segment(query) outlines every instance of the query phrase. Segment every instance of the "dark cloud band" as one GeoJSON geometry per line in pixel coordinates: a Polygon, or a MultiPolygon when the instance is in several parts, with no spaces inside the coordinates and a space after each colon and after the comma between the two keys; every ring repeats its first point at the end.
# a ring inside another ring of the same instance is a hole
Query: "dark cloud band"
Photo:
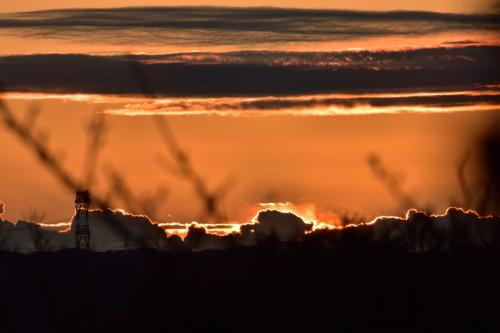
{"type": "Polygon", "coordinates": [[[38,55],[0,57],[0,78],[5,90],[20,92],[75,93],[130,95],[140,95],[141,89],[133,79],[131,68],[139,63],[146,78],[160,96],[193,97],[280,96],[342,92],[351,93],[450,90],[469,90],[490,85],[498,85],[500,78],[500,47],[488,46],[470,46],[458,48],[439,48],[418,50],[383,52],[336,52],[330,53],[246,52],[202,54],[187,54],[148,56],[138,56],[38,55]]]}

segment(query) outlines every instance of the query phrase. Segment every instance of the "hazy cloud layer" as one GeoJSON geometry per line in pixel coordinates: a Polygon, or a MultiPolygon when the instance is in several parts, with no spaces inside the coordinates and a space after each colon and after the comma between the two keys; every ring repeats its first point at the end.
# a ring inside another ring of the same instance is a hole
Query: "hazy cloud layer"
{"type": "Polygon", "coordinates": [[[253,45],[269,43],[274,44],[296,42],[314,42],[384,36],[411,36],[459,31],[498,31],[499,15],[491,14],[485,15],[449,14],[411,11],[403,12],[370,12],[339,10],[321,10],[274,8],[187,7],[137,7],[135,8],[89,9],[64,9],[4,15],[0,17],[0,28],[15,29],[23,35],[47,38],[64,38],[120,44],[147,44],[238,45],[253,45]]]}
{"type": "MultiPolygon", "coordinates": [[[[124,106],[110,107],[104,110],[106,113],[129,116],[158,114],[163,115],[209,115],[232,116],[257,116],[290,115],[316,116],[337,115],[370,114],[394,112],[443,112],[489,110],[495,110],[500,109],[500,91],[488,91],[482,92],[471,91],[467,92],[443,92],[429,95],[424,93],[406,94],[395,94],[390,96],[362,95],[339,95],[299,96],[243,98],[177,99],[126,99],[124,106]]],[[[121,99],[115,99],[117,102],[121,99]]]]}
{"type": "Polygon", "coordinates": [[[466,46],[468,47],[420,49],[403,51],[365,52],[235,52],[231,53],[159,55],[155,56],[102,56],[80,55],[37,55],[0,57],[1,79],[5,90],[23,92],[115,94],[120,95],[139,95],[141,90],[134,81],[130,66],[141,62],[144,73],[159,96],[194,97],[261,96],[279,96],[341,92],[353,93],[366,92],[428,91],[437,90],[468,90],[498,84],[500,80],[500,47],[492,46],[466,46]]]}

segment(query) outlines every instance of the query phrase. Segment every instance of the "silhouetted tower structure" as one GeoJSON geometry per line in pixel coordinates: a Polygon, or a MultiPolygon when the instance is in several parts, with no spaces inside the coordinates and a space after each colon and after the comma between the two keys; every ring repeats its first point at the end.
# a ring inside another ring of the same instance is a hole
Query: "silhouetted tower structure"
{"type": "Polygon", "coordinates": [[[77,191],[76,193],[75,206],[76,210],[75,223],[75,234],[76,248],[79,249],[90,250],[90,229],[88,219],[88,214],[90,203],[90,195],[89,191],[85,190],[86,191],[77,191]]]}

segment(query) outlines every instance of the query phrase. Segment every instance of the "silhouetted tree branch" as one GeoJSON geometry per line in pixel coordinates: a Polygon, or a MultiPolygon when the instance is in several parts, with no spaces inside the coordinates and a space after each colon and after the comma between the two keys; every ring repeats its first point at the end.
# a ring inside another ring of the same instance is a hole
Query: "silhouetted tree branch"
{"type": "Polygon", "coordinates": [[[470,206],[472,202],[471,190],[470,189],[465,172],[468,163],[470,159],[470,153],[466,152],[461,160],[458,164],[456,170],[457,177],[459,182],[460,188],[461,189],[464,201],[464,204],[466,208],[470,206]]]}
{"type": "Polygon", "coordinates": [[[87,136],[88,138],[87,151],[83,170],[86,174],[85,183],[87,188],[91,188],[93,184],[97,167],[98,156],[104,146],[105,142],[105,138],[107,130],[108,130],[104,115],[100,114],[96,114],[91,120],[87,127],[87,136]]]}
{"type": "MultiPolygon", "coordinates": [[[[72,175],[69,171],[64,168],[60,159],[49,147],[47,134],[40,135],[35,125],[39,111],[28,111],[24,121],[17,119],[4,101],[0,97],[0,121],[35,154],[38,159],[64,187],[73,192],[87,189],[85,181],[81,181],[72,175]]],[[[111,208],[109,198],[104,198],[93,192],[92,199],[92,204],[96,207],[103,210],[111,208]]],[[[94,138],[90,142],[102,144],[101,138],[103,125],[101,124],[94,128],[98,128],[94,134],[94,138]]],[[[115,229],[118,233],[125,234],[126,230],[117,220],[110,221],[115,229]]],[[[95,160],[91,164],[97,163],[97,151],[89,148],[87,156],[88,160],[95,160]]],[[[123,192],[118,194],[123,196],[123,192]]],[[[47,133],[43,131],[40,133],[47,133]]]]}
{"type": "MultiPolygon", "coordinates": [[[[202,203],[205,217],[218,221],[224,221],[228,218],[221,208],[221,202],[234,185],[234,180],[227,179],[215,190],[209,190],[204,180],[194,167],[188,155],[179,144],[169,124],[165,118],[159,115],[154,115],[153,118],[165,147],[169,154],[173,159],[175,163],[170,163],[168,159],[164,156],[159,160],[166,171],[178,174],[190,182],[198,198],[202,203]]],[[[142,94],[147,97],[152,98],[157,98],[156,91],[147,78],[145,73],[139,62],[131,60],[129,66],[134,79],[142,94]]]]}
{"type": "Polygon", "coordinates": [[[399,178],[386,168],[379,157],[375,154],[370,154],[367,160],[368,164],[376,178],[382,183],[389,193],[404,211],[413,208],[418,208],[417,202],[410,195],[404,191],[402,187],[402,183],[399,178]]]}

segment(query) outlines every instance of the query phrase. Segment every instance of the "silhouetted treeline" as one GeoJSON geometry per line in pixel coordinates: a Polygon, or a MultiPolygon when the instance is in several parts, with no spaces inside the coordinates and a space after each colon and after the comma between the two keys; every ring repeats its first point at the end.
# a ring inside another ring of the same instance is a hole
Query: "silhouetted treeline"
{"type": "Polygon", "coordinates": [[[269,239],[256,246],[188,253],[171,254],[149,250],[97,253],[72,250],[28,254],[0,253],[0,331],[5,332],[321,332],[391,331],[396,332],[495,332],[500,328],[499,305],[500,252],[482,248],[457,250],[451,253],[429,253],[411,254],[397,249],[357,247],[331,248],[317,241],[285,242],[269,239]]]}

